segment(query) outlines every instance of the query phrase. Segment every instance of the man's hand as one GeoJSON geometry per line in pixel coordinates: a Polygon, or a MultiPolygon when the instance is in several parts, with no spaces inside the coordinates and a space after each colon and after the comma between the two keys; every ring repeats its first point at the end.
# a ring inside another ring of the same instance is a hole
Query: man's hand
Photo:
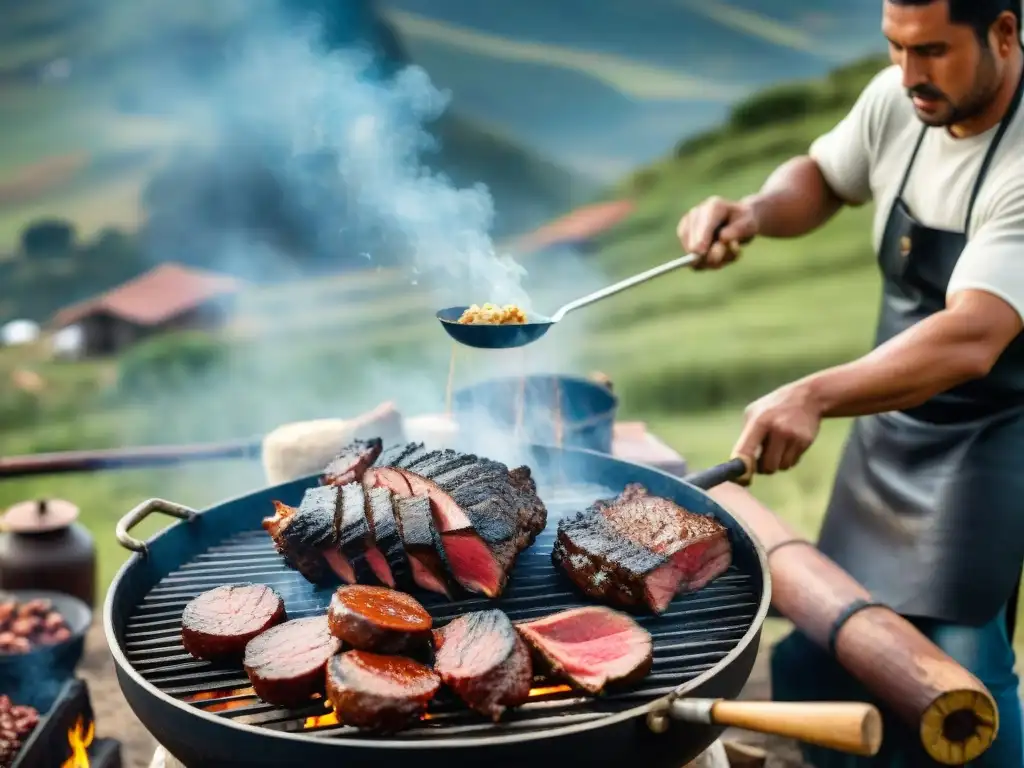
{"type": "Polygon", "coordinates": [[[818,435],[823,412],[808,386],[799,381],[784,386],[752,403],[745,411],[745,425],[731,455],[749,458],[754,461],[759,473],[768,475],[794,467],[818,435]]]}
{"type": "Polygon", "coordinates": [[[734,202],[713,196],[692,209],[681,218],[676,233],[685,252],[695,254],[702,258],[694,265],[694,269],[717,269],[736,260],[740,254],[740,245],[748,242],[758,234],[758,226],[752,206],[744,202],[734,202]]]}

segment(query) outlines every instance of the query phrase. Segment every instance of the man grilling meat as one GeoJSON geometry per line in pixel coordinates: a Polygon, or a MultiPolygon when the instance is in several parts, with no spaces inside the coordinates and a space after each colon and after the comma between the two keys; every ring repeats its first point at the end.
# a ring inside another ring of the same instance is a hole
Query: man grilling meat
{"type": "MultiPolygon", "coordinates": [[[[874,351],[861,358],[786,385],[751,404],[734,453],[756,460],[759,473],[770,474],[793,467],[815,439],[823,418],[857,416],[838,470],[818,547],[864,584],[876,599],[911,619],[924,633],[988,685],[1000,708],[998,739],[974,766],[1024,766],[1018,686],[1011,641],[1024,548],[1024,120],[1022,109],[1021,0],[884,0],[882,25],[894,65],[875,76],[844,120],[813,144],[807,156],[794,158],[777,169],[759,192],[739,201],[709,199],[684,215],[677,230],[683,247],[702,256],[698,267],[715,269],[735,260],[740,244],[757,237],[798,237],[824,224],[843,206],[876,202],[873,236],[884,284],[874,351]]],[[[778,646],[772,662],[777,697],[790,699],[868,698],[828,656],[796,632],[778,646]]],[[[933,765],[916,746],[916,737],[889,723],[882,765],[933,765]]],[[[819,768],[862,764],[856,759],[818,751],[807,758],[819,768]]]]}

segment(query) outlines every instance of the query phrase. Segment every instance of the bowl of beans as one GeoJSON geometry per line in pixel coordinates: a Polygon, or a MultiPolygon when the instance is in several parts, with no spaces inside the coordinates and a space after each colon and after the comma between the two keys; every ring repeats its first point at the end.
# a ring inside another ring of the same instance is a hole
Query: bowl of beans
{"type": "Polygon", "coordinates": [[[92,611],[83,601],[71,596],[54,592],[22,590],[5,592],[0,589],[0,690],[21,702],[45,709],[51,691],[55,693],[64,682],[73,677],[84,652],[85,635],[92,621],[92,611]]]}

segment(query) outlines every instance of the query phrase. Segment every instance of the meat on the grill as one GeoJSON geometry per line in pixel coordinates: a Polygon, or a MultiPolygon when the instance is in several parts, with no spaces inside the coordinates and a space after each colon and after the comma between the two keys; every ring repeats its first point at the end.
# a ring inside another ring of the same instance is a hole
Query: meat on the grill
{"type": "Polygon", "coordinates": [[[410,582],[409,568],[393,509],[393,496],[388,488],[370,488],[365,490],[366,500],[366,516],[374,542],[367,550],[367,558],[378,579],[388,587],[408,586],[410,582]]]}
{"type": "Polygon", "coordinates": [[[313,546],[286,535],[299,510],[276,500],[274,500],[274,515],[263,519],[262,526],[270,535],[276,549],[282,556],[286,564],[300,573],[313,584],[323,584],[331,578],[331,570],[321,551],[313,546]]]}
{"type": "Polygon", "coordinates": [[[308,701],[315,693],[323,691],[326,664],[340,649],[342,642],[331,634],[326,615],[291,620],[273,627],[249,641],[245,649],[243,666],[257,695],[267,703],[288,707],[296,707],[308,701]]]}
{"type": "Polygon", "coordinates": [[[434,525],[431,513],[429,498],[425,496],[416,496],[404,497],[393,496],[396,516],[414,582],[422,588],[452,598],[448,585],[450,570],[446,560],[440,535],[434,525]]]}
{"type": "Polygon", "coordinates": [[[451,450],[430,451],[421,447],[402,453],[386,452],[382,459],[394,458],[391,465],[376,464],[364,473],[366,487],[386,487],[397,497],[424,496],[429,498],[433,520],[441,535],[444,551],[456,581],[469,591],[495,597],[501,595],[516,555],[531,543],[546,523],[546,509],[538,496],[528,468],[524,467],[511,470],[501,463],[451,450]]]}
{"type": "Polygon", "coordinates": [[[374,544],[371,532],[366,515],[366,500],[362,485],[355,482],[340,487],[340,502],[335,522],[337,544],[329,558],[342,580],[349,584],[371,582],[377,579],[368,557],[368,551],[374,544]]]}
{"type": "Polygon", "coordinates": [[[338,588],[332,598],[328,612],[328,624],[333,635],[355,649],[388,654],[398,654],[428,647],[431,639],[432,618],[420,603],[410,595],[384,587],[364,585],[348,585],[338,588]]]}
{"type": "Polygon", "coordinates": [[[372,438],[364,440],[357,440],[343,447],[336,457],[325,468],[320,479],[321,484],[342,485],[359,481],[366,469],[374,463],[382,452],[383,444],[381,438],[372,438]]]}
{"type": "Polygon", "coordinates": [[[501,595],[516,557],[546,525],[546,511],[527,467],[510,469],[502,463],[451,450],[431,450],[416,442],[382,450],[371,467],[364,467],[379,441],[349,447],[337,461],[345,466],[325,471],[325,484],[309,491],[298,512],[278,503],[276,516],[263,521],[288,563],[316,584],[323,584],[332,571],[346,583],[376,581],[389,586],[400,586],[407,563],[417,585],[448,595],[445,569],[465,589],[492,597],[501,595]],[[440,536],[439,548],[429,528],[423,527],[418,506],[405,508],[415,525],[408,526],[399,511],[401,498],[425,497],[429,502],[432,525],[440,536]],[[426,552],[426,533],[438,557],[426,552]],[[332,525],[327,522],[333,501],[335,513],[332,525]],[[341,501],[331,490],[341,488],[341,501]]]}
{"type": "Polygon", "coordinates": [[[182,616],[181,638],[185,650],[199,660],[242,659],[247,643],[254,637],[285,620],[285,607],[282,598],[270,587],[260,584],[240,584],[216,587],[197,596],[185,606],[182,616]]]}
{"type": "Polygon", "coordinates": [[[327,695],[340,721],[347,725],[382,732],[391,732],[399,730],[423,715],[440,687],[440,678],[431,668],[410,659],[399,656],[389,656],[352,649],[331,659],[327,667],[326,680],[327,695]]]}
{"type": "Polygon", "coordinates": [[[446,685],[473,710],[498,721],[506,708],[518,706],[528,701],[533,673],[530,652],[506,615],[501,610],[486,610],[461,615],[434,632],[435,657],[434,668],[446,685]]]}
{"type": "Polygon", "coordinates": [[[712,517],[692,513],[666,499],[650,495],[642,487],[633,485],[617,498],[597,502],[585,511],[559,521],[552,559],[584,593],[599,601],[622,607],[646,607],[656,613],[663,613],[677,594],[696,591],[727,570],[731,562],[731,547],[726,529],[712,517]]]}
{"type": "Polygon", "coordinates": [[[649,674],[653,661],[653,647],[651,635],[627,614],[602,606],[589,606],[564,611],[538,619],[517,623],[516,628],[529,646],[554,676],[565,679],[576,687],[594,695],[602,692],[606,685],[633,683],[649,674]]]}

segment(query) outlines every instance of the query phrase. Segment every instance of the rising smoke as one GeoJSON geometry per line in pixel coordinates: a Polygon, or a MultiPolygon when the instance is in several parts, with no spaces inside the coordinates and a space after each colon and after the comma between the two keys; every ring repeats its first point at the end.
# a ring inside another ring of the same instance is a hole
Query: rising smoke
{"type": "MultiPolygon", "coordinates": [[[[449,96],[434,86],[425,70],[411,64],[386,77],[365,45],[328,49],[314,19],[283,15],[277,5],[254,2],[232,33],[232,43],[218,66],[199,77],[166,79],[159,93],[163,111],[194,128],[216,169],[258,158],[281,192],[276,210],[298,209],[296,236],[329,252],[357,252],[367,268],[394,266],[406,277],[405,292],[390,298],[396,306],[427,291],[436,307],[486,301],[511,302],[542,312],[601,284],[603,278],[577,259],[529,273],[513,257],[499,253],[490,235],[496,214],[491,195],[483,185],[458,187],[430,166],[436,146],[428,129],[449,105],[449,96]]],[[[290,420],[350,416],[385,399],[395,400],[405,413],[437,412],[443,408],[450,347],[433,317],[425,314],[421,321],[437,330],[431,341],[360,351],[359,336],[377,331],[373,322],[319,339],[319,352],[300,351],[309,339],[250,343],[244,364],[206,376],[170,399],[150,405],[178,415],[178,427],[165,426],[160,438],[198,439],[197,428],[204,436],[254,434],[290,420]]],[[[173,208],[173,216],[155,216],[147,244],[158,259],[173,259],[182,248],[199,249],[206,268],[231,272],[257,284],[287,272],[292,257],[285,244],[239,222],[254,214],[192,198],[173,208]]],[[[470,379],[572,369],[583,325],[577,321],[527,354],[460,354],[458,384],[470,379]]],[[[224,171],[226,192],[245,185],[247,175],[224,171]]]]}

